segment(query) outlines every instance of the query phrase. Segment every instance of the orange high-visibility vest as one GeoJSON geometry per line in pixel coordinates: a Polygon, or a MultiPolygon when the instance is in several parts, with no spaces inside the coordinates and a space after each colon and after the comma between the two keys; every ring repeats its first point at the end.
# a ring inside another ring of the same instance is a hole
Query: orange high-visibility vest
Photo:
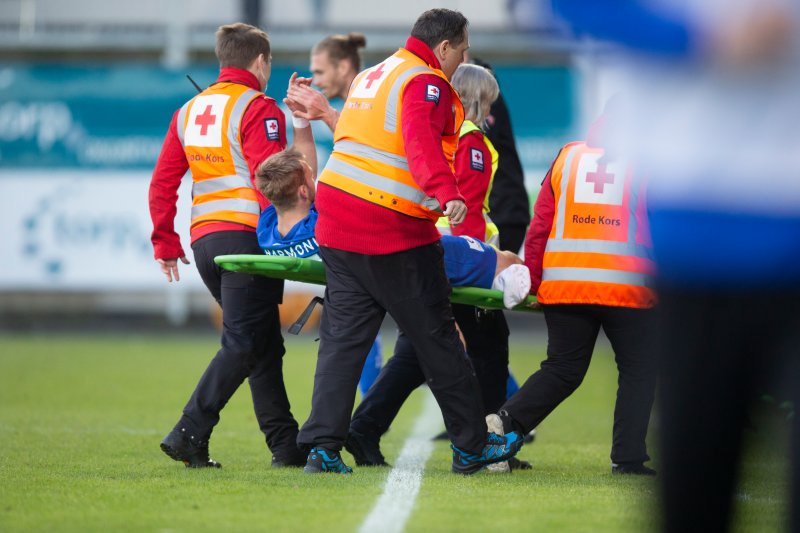
{"type": "MultiPolygon", "coordinates": [[[[355,78],[335,130],[333,152],[318,181],[370,202],[413,217],[436,221],[441,215],[441,209],[437,200],[426,195],[414,180],[409,170],[401,128],[402,96],[407,82],[421,74],[433,74],[447,81],[443,71],[432,68],[416,55],[403,48],[376,66],[362,72],[355,78]]],[[[452,168],[459,130],[464,118],[463,107],[457,93],[449,83],[455,122],[454,134],[442,137],[442,149],[452,168]]],[[[430,86],[429,91],[439,91],[436,87],[430,86]]]]}
{"type": "Polygon", "coordinates": [[[538,301],[544,304],[591,304],[640,308],[651,308],[657,301],[652,287],[655,268],[646,213],[645,182],[625,162],[601,160],[604,150],[589,147],[584,143],[571,143],[564,147],[553,165],[551,181],[555,199],[555,216],[544,254],[542,281],[537,295],[538,301]]]}
{"type": "Polygon", "coordinates": [[[249,168],[243,154],[240,129],[242,117],[249,104],[263,94],[240,84],[223,82],[215,84],[196,96],[182,107],[177,118],[177,131],[188,161],[193,181],[192,192],[191,229],[213,222],[234,222],[255,228],[260,214],[260,206],[251,179],[249,168]]]}

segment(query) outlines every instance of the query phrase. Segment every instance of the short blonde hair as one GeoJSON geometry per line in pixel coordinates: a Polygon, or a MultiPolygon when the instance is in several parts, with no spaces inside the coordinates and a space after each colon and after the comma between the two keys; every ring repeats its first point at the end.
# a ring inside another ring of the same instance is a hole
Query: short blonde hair
{"type": "Polygon", "coordinates": [[[478,65],[465,63],[458,66],[451,80],[452,85],[458,92],[465,109],[465,115],[474,117],[473,122],[480,127],[484,126],[487,118],[482,110],[485,104],[491,105],[499,96],[499,87],[494,77],[488,69],[478,65]]]}
{"type": "Polygon", "coordinates": [[[293,208],[297,202],[297,192],[300,187],[305,184],[305,157],[299,151],[290,148],[271,156],[261,163],[256,172],[256,185],[259,190],[275,207],[278,212],[293,208]]]}

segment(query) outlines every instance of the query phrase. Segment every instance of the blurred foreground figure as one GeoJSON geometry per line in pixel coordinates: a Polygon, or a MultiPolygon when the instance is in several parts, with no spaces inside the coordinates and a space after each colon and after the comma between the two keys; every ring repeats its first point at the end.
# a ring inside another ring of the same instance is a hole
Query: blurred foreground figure
{"type": "MultiPolygon", "coordinates": [[[[650,198],[651,229],[659,272],[663,313],[661,343],[661,428],[663,518],[665,531],[723,531],[729,528],[747,405],[755,399],[766,379],[783,373],[796,404],[800,396],[797,369],[800,346],[800,103],[800,3],[788,0],[629,2],[596,1],[590,5],[572,0],[555,2],[555,7],[578,30],[621,42],[640,53],[629,59],[627,87],[636,98],[636,110],[617,140],[636,153],[651,175],[650,198]]],[[[800,531],[798,419],[793,418],[790,530],[800,531]]]]}

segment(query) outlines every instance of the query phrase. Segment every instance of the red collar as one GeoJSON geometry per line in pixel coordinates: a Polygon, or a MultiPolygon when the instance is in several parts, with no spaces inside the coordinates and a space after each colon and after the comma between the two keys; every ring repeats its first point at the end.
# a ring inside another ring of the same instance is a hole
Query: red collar
{"type": "Polygon", "coordinates": [[[410,35],[405,44],[405,48],[419,57],[434,69],[441,69],[440,63],[429,46],[422,41],[410,35]]]}
{"type": "Polygon", "coordinates": [[[260,85],[258,80],[254,74],[247,70],[235,67],[225,67],[220,70],[220,73],[216,83],[225,82],[230,82],[245,85],[257,91],[260,91],[260,85]]]}

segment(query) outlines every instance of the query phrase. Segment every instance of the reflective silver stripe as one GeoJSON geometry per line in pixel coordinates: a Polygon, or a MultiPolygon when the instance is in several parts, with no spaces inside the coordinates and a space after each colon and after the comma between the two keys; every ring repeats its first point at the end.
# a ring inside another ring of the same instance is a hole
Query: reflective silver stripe
{"type": "Polygon", "coordinates": [[[558,240],[552,239],[546,243],[546,252],[568,252],[609,254],[636,257],[652,260],[653,256],[652,249],[647,246],[629,243],[589,239],[562,239],[558,240]]]}
{"type": "Polygon", "coordinates": [[[260,214],[260,207],[257,201],[238,199],[223,199],[197,204],[192,206],[191,213],[192,219],[207,214],[219,211],[233,211],[258,215],[260,214]]]}
{"type": "Polygon", "coordinates": [[[354,141],[343,140],[335,143],[333,151],[345,154],[363,157],[383,163],[405,171],[409,171],[408,163],[405,157],[371,147],[354,141]]]}
{"type": "Polygon", "coordinates": [[[600,282],[620,284],[643,287],[653,287],[652,277],[645,274],[614,270],[590,268],[564,267],[544,268],[543,271],[542,281],[571,281],[600,282]]]}
{"type": "Polygon", "coordinates": [[[440,234],[442,235],[446,235],[451,236],[452,234],[452,229],[450,225],[448,224],[445,226],[441,226],[437,224],[436,227],[440,234]]]}
{"type": "Polygon", "coordinates": [[[212,193],[237,188],[253,188],[250,180],[238,175],[229,175],[205,180],[193,183],[192,192],[192,197],[199,195],[212,193]]]}
{"type": "Polygon", "coordinates": [[[333,157],[331,157],[328,162],[325,168],[332,171],[345,176],[377,190],[421,205],[431,210],[437,211],[441,211],[438,201],[425,195],[422,191],[391,179],[361,169],[333,157]]]}
{"type": "Polygon", "coordinates": [[[565,228],[566,204],[568,185],[572,162],[574,156],[578,149],[578,145],[572,145],[568,150],[562,170],[561,181],[561,189],[558,208],[557,212],[558,216],[556,222],[556,230],[555,239],[563,239],[565,228]]]}
{"type": "MultiPolygon", "coordinates": [[[[629,243],[634,244],[636,243],[636,237],[638,226],[637,214],[638,208],[640,179],[640,174],[634,171],[631,185],[629,203],[629,214],[628,233],[627,238],[629,243]]],[[[624,166],[626,175],[630,170],[627,164],[624,166]]]]}
{"type": "Polygon", "coordinates": [[[252,188],[250,181],[250,171],[242,151],[239,128],[243,114],[252,100],[263,93],[250,89],[246,89],[238,98],[232,107],[228,119],[228,136],[235,169],[239,176],[247,177],[248,186],[252,188]]]}
{"type": "Polygon", "coordinates": [[[190,101],[185,103],[181,108],[178,114],[176,121],[176,128],[179,140],[182,146],[184,146],[185,125],[186,115],[189,105],[190,101]]]}
{"type": "Polygon", "coordinates": [[[387,99],[384,125],[384,129],[389,132],[397,132],[398,117],[397,113],[399,102],[400,90],[406,80],[410,77],[421,72],[429,72],[433,73],[432,69],[426,66],[417,66],[409,69],[400,74],[394,82],[391,88],[387,99]]]}

